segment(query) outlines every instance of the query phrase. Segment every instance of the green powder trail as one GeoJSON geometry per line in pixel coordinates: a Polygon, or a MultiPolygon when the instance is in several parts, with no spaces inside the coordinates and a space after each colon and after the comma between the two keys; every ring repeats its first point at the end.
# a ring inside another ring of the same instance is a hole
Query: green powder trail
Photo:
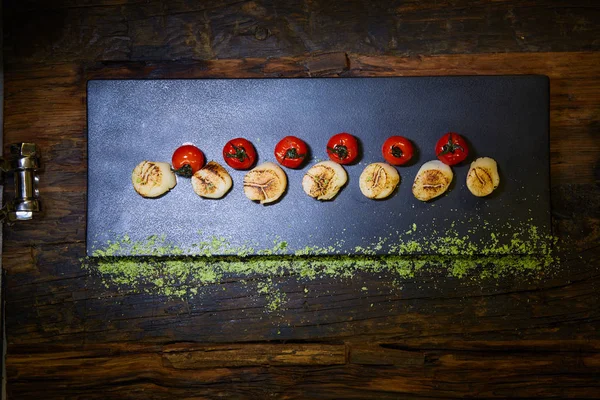
{"type": "Polygon", "coordinates": [[[306,280],[321,278],[351,278],[357,273],[389,273],[398,280],[415,278],[417,274],[429,271],[443,272],[449,276],[458,278],[495,279],[505,276],[527,277],[544,275],[545,271],[559,261],[556,255],[556,237],[540,233],[536,227],[525,224],[511,224],[501,231],[511,234],[493,232],[463,235],[452,229],[448,230],[442,235],[433,231],[416,239],[417,226],[413,224],[396,237],[378,238],[371,243],[356,247],[353,254],[334,254],[340,250],[333,246],[324,247],[310,246],[291,250],[286,240],[274,239],[272,248],[255,251],[250,245],[232,246],[222,237],[203,238],[190,249],[183,249],[171,244],[166,236],[155,235],[140,241],[134,241],[127,235],[108,242],[92,256],[82,260],[83,267],[101,277],[104,284],[133,291],[182,298],[200,295],[201,288],[221,282],[226,278],[259,278],[256,291],[267,299],[267,312],[283,309],[288,297],[276,287],[275,278],[291,276],[306,280]],[[388,255],[377,255],[384,245],[388,246],[388,255]],[[217,256],[213,254],[229,254],[217,256]]]}

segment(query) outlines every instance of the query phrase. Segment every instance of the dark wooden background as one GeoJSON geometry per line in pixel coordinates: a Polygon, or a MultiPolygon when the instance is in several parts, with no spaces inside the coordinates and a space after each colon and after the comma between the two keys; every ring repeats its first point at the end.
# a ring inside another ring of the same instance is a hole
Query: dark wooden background
{"type": "Polygon", "coordinates": [[[42,146],[44,167],[41,184],[45,216],[4,230],[4,252],[8,395],[10,399],[205,398],[483,398],[600,398],[600,186],[600,4],[596,1],[477,1],[449,0],[429,1],[305,0],[283,1],[96,0],[4,1],[5,111],[4,142],[33,141],[42,146]],[[548,74],[551,84],[551,177],[554,229],[564,243],[564,264],[541,279],[457,280],[429,272],[393,288],[386,276],[362,275],[350,280],[318,280],[278,279],[274,284],[289,297],[286,310],[265,313],[266,298],[234,278],[223,281],[194,300],[175,300],[102,287],[99,278],[82,270],[79,259],[85,252],[86,180],[86,80],[94,78],[381,76],[500,74],[548,74]]]}

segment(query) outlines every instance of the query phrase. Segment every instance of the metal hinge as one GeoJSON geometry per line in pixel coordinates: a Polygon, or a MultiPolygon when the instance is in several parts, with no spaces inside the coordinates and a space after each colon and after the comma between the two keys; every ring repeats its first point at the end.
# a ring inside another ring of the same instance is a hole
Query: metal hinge
{"type": "Polygon", "coordinates": [[[8,174],[12,172],[15,192],[14,199],[6,202],[0,211],[0,222],[6,222],[11,224],[17,221],[33,219],[34,213],[40,212],[39,191],[38,187],[39,179],[38,172],[40,169],[40,160],[38,148],[34,143],[17,143],[10,146],[10,158],[0,158],[0,168],[2,184],[4,184],[7,173],[8,174]]]}

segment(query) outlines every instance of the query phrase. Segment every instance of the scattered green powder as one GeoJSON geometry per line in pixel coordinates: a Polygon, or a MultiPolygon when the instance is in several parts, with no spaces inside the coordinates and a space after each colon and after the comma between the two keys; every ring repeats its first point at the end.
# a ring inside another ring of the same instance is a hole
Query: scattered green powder
{"type": "Polygon", "coordinates": [[[264,280],[259,282],[257,286],[258,294],[266,296],[267,303],[266,307],[268,311],[272,312],[282,310],[285,305],[287,301],[287,297],[285,293],[280,290],[273,285],[272,277],[269,277],[264,280]]]}
{"type": "Polygon", "coordinates": [[[424,232],[418,240],[405,237],[416,237],[417,225],[413,224],[405,233],[392,237],[378,238],[371,243],[355,247],[352,255],[339,254],[343,239],[335,245],[325,247],[309,246],[299,249],[290,249],[286,241],[276,238],[271,248],[257,251],[247,245],[233,247],[222,237],[211,237],[195,244],[189,249],[182,249],[168,242],[167,237],[155,235],[141,241],[134,241],[127,235],[108,242],[91,257],[82,260],[85,268],[100,275],[105,285],[174,297],[198,296],[200,287],[221,282],[224,278],[235,277],[239,279],[263,277],[257,284],[257,294],[266,298],[266,311],[280,310],[287,302],[286,294],[277,288],[272,278],[290,276],[308,280],[325,277],[350,278],[358,272],[376,273],[387,272],[401,279],[414,278],[419,272],[427,270],[446,271],[449,276],[459,278],[496,279],[503,276],[522,276],[541,275],[543,271],[558,261],[553,252],[556,246],[556,239],[548,235],[540,234],[536,226],[507,224],[504,235],[493,231],[484,235],[469,228],[467,235],[456,232],[454,224],[441,235],[435,230],[424,232]],[[387,245],[387,255],[376,255],[387,245]],[[488,238],[474,240],[469,235],[488,238]]]}

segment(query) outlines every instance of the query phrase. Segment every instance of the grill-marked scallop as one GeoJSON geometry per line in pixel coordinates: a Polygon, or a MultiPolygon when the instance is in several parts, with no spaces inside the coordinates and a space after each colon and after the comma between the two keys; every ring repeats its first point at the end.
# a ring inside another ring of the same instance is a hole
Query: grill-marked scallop
{"type": "Polygon", "coordinates": [[[433,160],[423,164],[416,175],[412,190],[414,195],[418,200],[427,201],[439,196],[446,192],[453,178],[453,173],[450,167],[438,160],[433,160]]]}
{"type": "Polygon", "coordinates": [[[359,186],[361,191],[367,198],[374,199],[383,199],[391,195],[400,182],[400,177],[396,169],[387,163],[377,162],[368,165],[361,174],[359,180],[359,186]]]}
{"type": "Polygon", "coordinates": [[[335,197],[339,191],[347,182],[347,174],[343,167],[339,164],[331,161],[324,161],[316,164],[309,169],[304,176],[302,182],[303,190],[310,196],[319,200],[329,200],[335,197]]]}
{"type": "Polygon", "coordinates": [[[177,182],[175,174],[172,172],[170,164],[162,162],[141,161],[134,169],[132,173],[132,183],[134,188],[137,193],[144,197],[151,198],[159,197],[176,186],[177,182]]]}
{"type": "Polygon", "coordinates": [[[287,177],[284,171],[277,164],[270,162],[265,162],[249,171],[245,176],[243,181],[244,191],[245,195],[251,200],[258,201],[262,204],[272,203],[281,197],[287,188],[287,177]]]}
{"type": "Polygon", "coordinates": [[[216,199],[222,198],[232,187],[232,181],[231,177],[225,168],[215,161],[211,161],[193,175],[191,179],[192,186],[195,193],[202,197],[216,199]]]}
{"type": "Polygon", "coordinates": [[[466,183],[468,188],[472,194],[478,197],[483,197],[489,195],[498,187],[500,180],[496,161],[494,159],[487,157],[481,157],[472,162],[467,176],[466,183]]]}

